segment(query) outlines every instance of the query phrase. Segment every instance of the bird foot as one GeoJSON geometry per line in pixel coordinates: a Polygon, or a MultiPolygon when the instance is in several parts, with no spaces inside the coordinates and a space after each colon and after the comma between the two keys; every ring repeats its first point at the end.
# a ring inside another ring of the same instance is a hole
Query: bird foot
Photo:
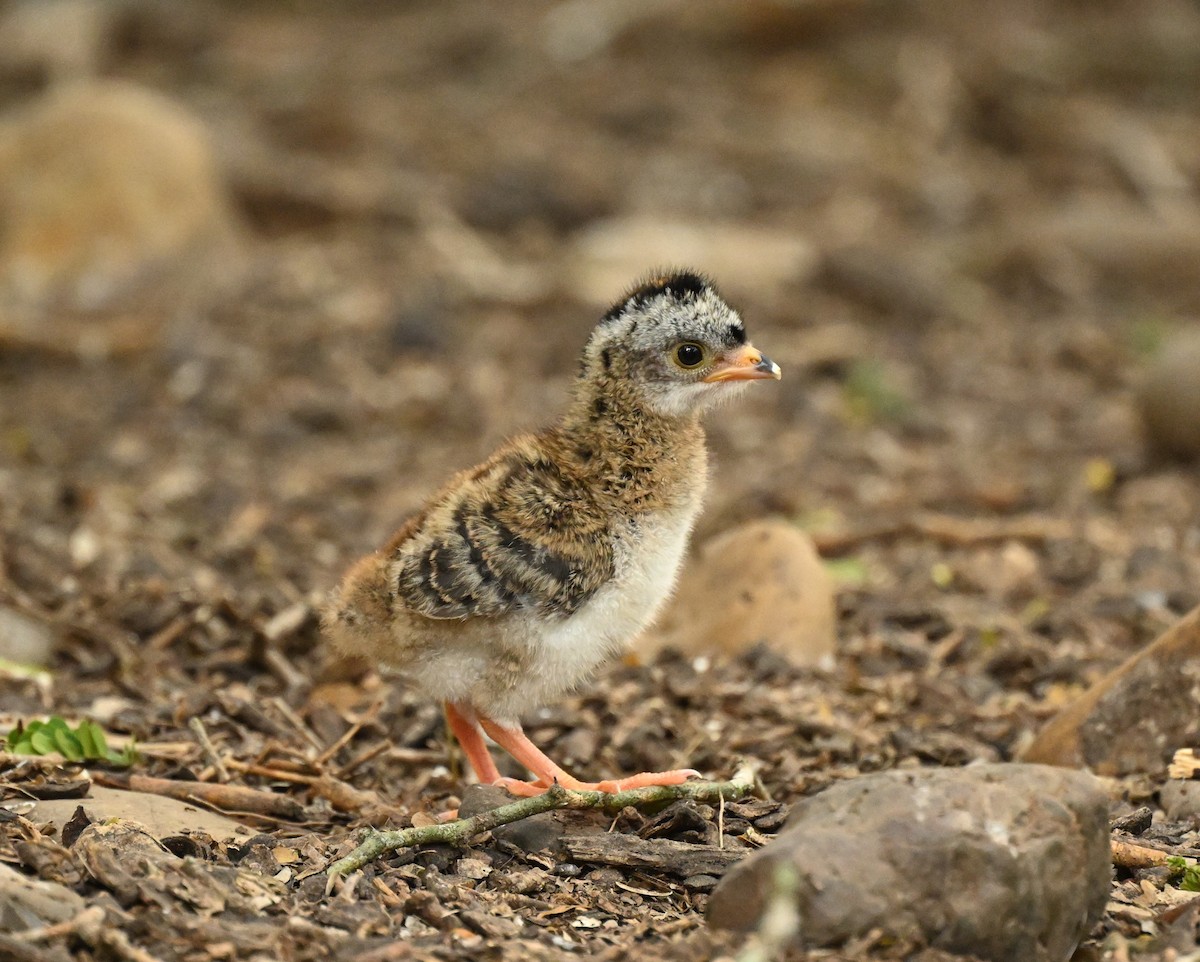
{"type": "Polygon", "coordinates": [[[691,769],[683,769],[661,772],[647,772],[636,774],[613,780],[604,780],[594,783],[578,783],[578,785],[566,785],[565,787],[609,793],[615,793],[631,789],[656,786],[670,786],[685,783],[689,777],[701,777],[701,772],[691,769]]]}
{"type": "Polygon", "coordinates": [[[540,780],[528,781],[506,777],[502,777],[492,782],[493,785],[503,788],[513,795],[520,797],[533,797],[544,793],[549,786],[546,782],[540,780]]]}
{"type": "MultiPolygon", "coordinates": [[[[564,788],[579,791],[595,791],[612,794],[630,789],[654,786],[670,786],[684,783],[689,777],[701,777],[701,773],[692,769],[683,769],[663,772],[645,772],[616,779],[604,780],[597,782],[585,782],[564,773],[555,780],[564,788]]],[[[542,794],[550,786],[546,780],[523,781],[511,778],[500,778],[493,783],[520,797],[531,797],[542,794]]]]}

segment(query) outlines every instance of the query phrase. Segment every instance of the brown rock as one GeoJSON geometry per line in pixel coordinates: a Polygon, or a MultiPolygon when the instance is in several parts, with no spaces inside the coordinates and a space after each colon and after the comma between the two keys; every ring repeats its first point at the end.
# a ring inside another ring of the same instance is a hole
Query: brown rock
{"type": "Polygon", "coordinates": [[[1162,456],[1191,459],[1200,457],[1200,375],[1200,328],[1178,331],[1166,340],[1146,370],[1139,388],[1139,404],[1147,443],[1154,452],[1162,456]]]}
{"type": "Polygon", "coordinates": [[[209,266],[208,282],[213,276],[209,258],[234,238],[233,218],[203,124],[180,106],[155,93],[128,84],[112,82],[81,82],[56,89],[7,119],[0,129],[0,320],[11,328],[15,318],[29,328],[54,307],[99,311],[112,308],[125,296],[143,287],[161,287],[165,279],[186,278],[199,286],[195,273],[209,266]]]}
{"type": "Polygon", "coordinates": [[[611,303],[614,291],[620,291],[651,265],[691,264],[718,277],[734,277],[743,289],[771,289],[787,283],[799,283],[811,275],[818,261],[812,245],[791,231],[734,223],[670,221],[659,217],[630,217],[598,222],[576,237],[572,288],[597,303],[611,303]]]}
{"type": "Polygon", "coordinates": [[[849,780],[796,804],[783,835],[729,871],[710,899],[708,921],[714,926],[748,931],[757,927],[767,904],[778,898],[794,908],[804,947],[837,945],[877,928],[894,938],[998,962],[1065,962],[1105,909],[1111,878],[1107,796],[1099,780],[1085,773],[1028,765],[994,764],[966,768],[893,771],[849,780]]]}
{"type": "Polygon", "coordinates": [[[1076,200],[1055,211],[1038,210],[1026,223],[1014,222],[1007,234],[1034,251],[1036,257],[1051,261],[1065,251],[1079,258],[1111,283],[1123,282],[1159,290],[1180,286],[1191,290],[1200,278],[1200,206],[1179,199],[1163,209],[1153,210],[1143,203],[1105,198],[1095,200],[1076,200]]]}
{"type": "Polygon", "coordinates": [[[760,520],[730,530],[706,541],[684,571],[679,588],[661,623],[661,629],[646,641],[651,648],[671,645],[688,653],[735,654],[762,643],[802,664],[815,664],[833,658],[836,636],[835,582],[824,567],[808,534],[783,520],[760,520]]]}
{"type": "Polygon", "coordinates": [[[821,271],[821,281],[828,288],[885,314],[902,316],[917,320],[925,320],[938,314],[943,310],[945,280],[911,256],[899,256],[884,246],[863,245],[842,248],[826,252],[821,271]]]}
{"type": "Polygon", "coordinates": [[[1050,721],[1022,754],[1023,761],[1074,767],[1087,767],[1102,775],[1119,776],[1132,773],[1161,774],[1175,749],[1200,740],[1200,715],[1195,708],[1200,702],[1200,608],[1196,608],[1150,645],[1108,674],[1050,721]]]}

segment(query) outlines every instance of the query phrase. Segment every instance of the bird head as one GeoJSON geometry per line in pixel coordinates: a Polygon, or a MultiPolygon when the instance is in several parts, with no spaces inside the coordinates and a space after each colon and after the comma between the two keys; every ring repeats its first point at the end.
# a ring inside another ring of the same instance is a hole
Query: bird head
{"type": "Polygon", "coordinates": [[[584,351],[584,376],[606,377],[632,393],[645,408],[663,416],[682,417],[698,413],[708,406],[735,395],[752,380],[781,378],[780,368],[749,343],[739,314],[727,304],[708,279],[691,271],[678,271],[652,277],[633,289],[603,316],[584,351]]]}

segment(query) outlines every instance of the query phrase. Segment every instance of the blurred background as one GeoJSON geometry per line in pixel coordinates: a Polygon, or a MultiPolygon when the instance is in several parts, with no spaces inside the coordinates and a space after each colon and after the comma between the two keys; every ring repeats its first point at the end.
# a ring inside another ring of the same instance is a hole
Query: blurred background
{"type": "MultiPolygon", "coordinates": [[[[303,807],[303,819],[268,823],[318,873],[356,824],[406,824],[412,813],[456,806],[462,786],[438,709],[364,665],[333,664],[321,643],[316,611],[347,563],[377,546],[448,476],[561,408],[587,333],[608,305],[652,267],[687,266],[709,272],[785,375],[709,418],[715,465],[709,501],[674,607],[598,684],[528,720],[533,741],[585,778],[690,765],[723,778],[747,755],[781,804],[865,771],[1015,758],[1060,707],[1200,602],[1200,6],[1193,0],[1007,0],[564,0],[366,2],[169,0],[0,0],[0,731],[44,711],[95,718],[116,745],[142,744],[139,770],[175,780],[216,777],[188,722],[201,720],[238,781],[303,807]]],[[[557,915],[521,931],[507,903],[470,923],[487,936],[526,931],[507,957],[524,959],[538,937],[594,947],[699,930],[709,878],[660,891],[572,870],[549,876],[553,897],[589,907],[624,899],[605,922],[557,915]]],[[[1140,804],[1171,748],[1196,742],[1187,668],[1169,662],[1155,678],[1185,678],[1171,696],[1113,702],[1105,731],[1134,733],[1110,768],[1143,780],[1127,794],[1140,804]]],[[[290,909],[343,932],[438,939],[450,916],[393,911],[419,870],[399,862],[350,899],[323,900],[320,876],[289,890],[290,909]]],[[[233,939],[256,959],[267,936],[194,928],[189,907],[162,914],[140,913],[165,945],[190,933],[196,959],[233,939]]],[[[1150,912],[1113,903],[1102,929],[1140,939],[1150,912]]],[[[280,946],[313,930],[269,924],[277,957],[313,958],[280,946]]],[[[210,847],[208,866],[242,855],[210,847]]],[[[454,895],[475,900],[478,871],[454,895]]],[[[72,865],[59,848],[36,865],[72,865]]]]}
{"type": "MultiPolygon", "coordinates": [[[[776,515],[810,536],[839,590],[839,662],[870,676],[924,663],[930,643],[955,631],[973,699],[1013,697],[1044,706],[1144,642],[1200,598],[1197,474],[1200,277],[1200,7],[1186,0],[1007,2],[820,0],[319,3],[8,0],[0,19],[0,598],[47,647],[64,671],[60,697],[80,704],[109,687],[179,710],[198,677],[294,688],[321,658],[313,608],[348,561],[378,544],[452,470],[474,463],[509,433],[545,422],[563,401],[580,347],[599,313],[650,267],[685,264],[709,272],[743,313],[755,342],[782,365],[785,377],[710,419],[717,470],[700,540],[776,515]]],[[[1018,723],[988,736],[1002,755],[1026,736],[1018,723]]]]}

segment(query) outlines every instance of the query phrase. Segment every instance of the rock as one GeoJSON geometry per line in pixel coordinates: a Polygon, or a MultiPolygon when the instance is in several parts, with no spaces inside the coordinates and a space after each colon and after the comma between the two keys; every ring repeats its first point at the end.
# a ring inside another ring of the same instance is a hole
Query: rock
{"type": "Polygon", "coordinates": [[[0,932],[17,932],[63,922],[81,912],[87,906],[83,898],[61,884],[29,878],[0,862],[0,932]]]}
{"type": "Polygon", "coordinates": [[[821,282],[830,289],[884,314],[902,316],[919,321],[928,319],[942,312],[946,280],[910,255],[899,256],[887,247],[857,245],[829,251],[825,256],[821,270],[821,282]]]}
{"type": "Polygon", "coordinates": [[[1084,262],[1108,284],[1132,285],[1159,292],[1177,287],[1191,291],[1200,280],[1200,206],[1180,198],[1169,205],[1152,209],[1145,204],[1111,194],[1098,199],[1074,199],[1057,210],[1038,209],[1030,218],[1018,213],[1002,236],[1013,238],[1042,262],[1053,263],[1065,253],[1084,262]]]}
{"type": "Polygon", "coordinates": [[[26,665],[46,666],[50,663],[57,643],[57,636],[51,627],[44,622],[8,607],[0,606],[0,660],[26,665]]]}
{"type": "Polygon", "coordinates": [[[1022,754],[1023,761],[1074,767],[1087,767],[1101,775],[1120,776],[1133,773],[1156,775],[1163,773],[1174,750],[1200,740],[1200,715],[1195,708],[1200,699],[1200,608],[1196,608],[1152,643],[1120,665],[1049,721],[1022,754]]]}
{"type": "Polygon", "coordinates": [[[20,0],[6,7],[0,20],[0,34],[5,42],[0,45],[0,73],[11,75],[45,75],[56,80],[78,79],[93,76],[97,73],[121,13],[119,4],[103,0],[20,0]]]}
{"type": "Polygon", "coordinates": [[[13,327],[13,316],[27,329],[58,308],[86,311],[114,309],[120,300],[143,288],[160,290],[168,280],[197,289],[215,277],[214,255],[227,248],[235,234],[233,218],[204,125],[179,105],[155,93],[123,82],[80,82],[55,89],[6,120],[0,128],[0,321],[13,327]]]}
{"type": "Polygon", "coordinates": [[[1147,445],[1158,455],[1173,458],[1200,459],[1200,379],[1195,375],[1200,369],[1200,328],[1177,331],[1165,341],[1147,368],[1139,385],[1138,398],[1147,445]]]}
{"type": "Polygon", "coordinates": [[[848,780],[796,804],[784,834],[728,872],[709,901],[708,920],[714,927],[754,930],[783,872],[793,872],[795,906],[804,947],[837,945],[877,928],[892,937],[997,962],[1066,962],[1107,904],[1111,873],[1107,796],[1099,779],[1084,773],[1031,765],[993,764],[966,768],[894,771],[848,780]]]}
{"type": "Polygon", "coordinates": [[[136,823],[140,830],[158,840],[191,832],[202,832],[218,840],[249,837],[253,832],[244,825],[227,817],[186,802],[154,794],[109,788],[92,784],[86,798],[39,800],[28,818],[36,824],[54,823],[61,829],[74,815],[77,808],[81,806],[93,822],[120,819],[136,823]]]}
{"type": "MultiPolygon", "coordinates": [[[[527,852],[551,851],[557,848],[564,834],[562,822],[555,818],[556,812],[547,812],[493,829],[492,833],[497,838],[510,843],[527,852]]],[[[513,798],[504,789],[490,785],[474,784],[465,788],[459,810],[459,818],[468,818],[512,802],[513,798]]]]}
{"type": "Polygon", "coordinates": [[[735,654],[763,643],[800,664],[812,665],[832,660],[837,636],[834,581],[823,565],[809,536],[792,524],[774,519],[754,521],[708,539],[685,569],[678,589],[656,632],[645,640],[650,650],[670,645],[690,654],[735,654]]]}
{"type": "Polygon", "coordinates": [[[1200,781],[1190,780],[1171,779],[1164,784],[1159,792],[1159,800],[1168,821],[1180,821],[1200,819],[1200,781]]]}
{"type": "Polygon", "coordinates": [[[600,221],[575,236],[574,266],[570,272],[572,290],[596,303],[611,303],[614,291],[623,290],[649,266],[694,265],[716,277],[736,278],[740,289],[769,289],[806,280],[816,268],[817,256],[812,246],[793,232],[737,223],[711,223],[675,221],[658,217],[637,216],[600,221]]]}

